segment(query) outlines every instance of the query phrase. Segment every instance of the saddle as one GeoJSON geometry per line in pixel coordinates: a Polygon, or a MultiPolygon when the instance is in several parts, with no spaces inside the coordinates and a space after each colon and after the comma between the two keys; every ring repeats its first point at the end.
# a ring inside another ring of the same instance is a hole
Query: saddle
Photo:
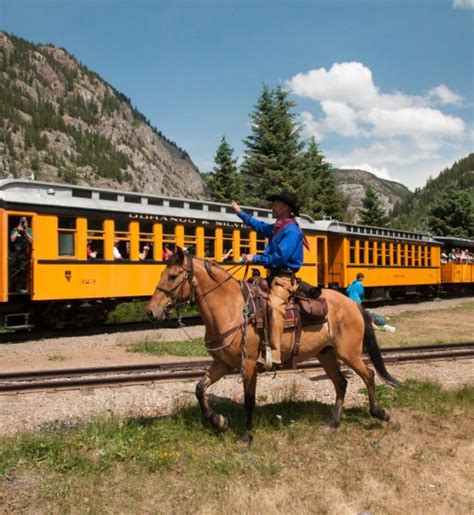
{"type": "MultiPolygon", "coordinates": [[[[323,325],[327,320],[328,309],[326,299],[320,296],[322,290],[303,281],[299,281],[299,285],[297,290],[293,296],[288,301],[286,310],[284,327],[285,331],[292,329],[295,335],[292,352],[293,362],[293,368],[296,368],[296,357],[299,353],[302,327],[310,325],[323,325]]],[[[269,287],[267,282],[263,279],[254,280],[251,284],[245,282],[241,282],[241,287],[248,310],[248,314],[250,322],[255,325],[263,346],[268,345],[268,310],[267,310],[269,287]]]]}

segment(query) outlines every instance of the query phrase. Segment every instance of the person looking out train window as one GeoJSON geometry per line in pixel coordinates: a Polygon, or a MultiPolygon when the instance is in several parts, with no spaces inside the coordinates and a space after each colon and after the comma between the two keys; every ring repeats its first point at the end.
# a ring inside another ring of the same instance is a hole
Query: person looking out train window
{"type": "Polygon", "coordinates": [[[10,234],[10,238],[13,248],[10,258],[10,287],[11,291],[19,293],[27,293],[27,289],[29,273],[30,256],[30,252],[33,241],[33,233],[31,229],[28,225],[28,221],[26,217],[21,217],[17,226],[13,228],[10,234]]]}

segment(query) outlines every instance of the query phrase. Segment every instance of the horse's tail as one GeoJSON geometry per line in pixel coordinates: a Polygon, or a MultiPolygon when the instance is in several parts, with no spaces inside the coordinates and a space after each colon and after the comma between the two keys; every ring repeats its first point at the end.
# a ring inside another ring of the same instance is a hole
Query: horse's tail
{"type": "Polygon", "coordinates": [[[402,386],[402,383],[391,375],[386,369],[380,349],[379,345],[378,345],[375,333],[369,313],[365,309],[362,305],[358,304],[360,310],[364,320],[365,325],[364,332],[363,343],[365,352],[368,354],[380,377],[386,381],[389,384],[393,386],[402,386]]]}

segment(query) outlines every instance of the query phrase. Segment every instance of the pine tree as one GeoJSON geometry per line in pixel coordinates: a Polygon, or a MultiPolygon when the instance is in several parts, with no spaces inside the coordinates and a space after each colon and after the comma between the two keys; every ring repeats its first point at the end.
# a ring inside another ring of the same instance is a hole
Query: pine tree
{"type": "Polygon", "coordinates": [[[304,178],[298,192],[298,196],[301,208],[301,212],[305,213],[316,219],[320,219],[326,216],[340,220],[344,219],[346,207],[346,201],[344,195],[339,189],[336,182],[333,170],[330,164],[324,161],[324,155],[320,151],[314,138],[311,138],[308,148],[303,156],[304,178]]]}
{"type": "Polygon", "coordinates": [[[455,184],[451,183],[438,194],[429,210],[428,214],[427,223],[428,229],[438,236],[452,236],[468,238],[474,237],[474,219],[473,206],[468,192],[464,190],[460,190],[455,184]]]}
{"type": "Polygon", "coordinates": [[[216,165],[206,179],[211,199],[216,201],[223,202],[240,198],[242,190],[241,179],[236,164],[237,159],[233,159],[233,150],[226,140],[224,135],[221,140],[214,159],[216,165]]]}
{"type": "Polygon", "coordinates": [[[302,170],[301,150],[303,145],[299,140],[300,128],[295,121],[295,114],[290,111],[294,106],[294,102],[288,99],[289,93],[278,87],[272,90],[266,84],[250,117],[252,130],[252,134],[244,140],[246,148],[241,171],[248,202],[255,205],[264,205],[266,197],[272,194],[279,193],[283,190],[296,194],[304,181],[302,170]]]}
{"type": "Polygon", "coordinates": [[[362,201],[363,207],[359,210],[360,220],[360,224],[383,227],[386,226],[388,221],[381,203],[375,191],[368,185],[365,190],[365,196],[362,201]]]}

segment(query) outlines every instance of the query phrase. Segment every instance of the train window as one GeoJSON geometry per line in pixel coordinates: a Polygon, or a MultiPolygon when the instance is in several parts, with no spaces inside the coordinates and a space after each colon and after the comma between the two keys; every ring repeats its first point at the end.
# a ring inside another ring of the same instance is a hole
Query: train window
{"type": "Polygon", "coordinates": [[[119,251],[121,256],[125,259],[129,259],[130,253],[130,244],[129,221],[115,221],[114,241],[114,245],[118,241],[117,247],[119,251]]]}
{"type": "Polygon", "coordinates": [[[204,232],[204,250],[206,258],[215,259],[215,233],[214,229],[209,227],[205,227],[204,232]]]}
{"type": "Polygon", "coordinates": [[[103,224],[103,220],[91,219],[87,219],[87,236],[88,244],[93,251],[96,252],[96,258],[103,258],[103,243],[104,237],[103,224]]]}
{"type": "Polygon", "coordinates": [[[383,251],[382,244],[380,243],[377,244],[376,260],[376,264],[379,266],[383,265],[383,251]]]}
{"type": "Polygon", "coordinates": [[[349,240],[349,263],[354,264],[355,264],[356,245],[356,241],[354,240],[349,240]]]}
{"type": "Polygon", "coordinates": [[[360,241],[359,244],[359,264],[366,264],[365,257],[365,250],[367,243],[366,241],[360,241]]]}
{"type": "Polygon", "coordinates": [[[104,200],[113,201],[117,201],[118,197],[119,196],[115,193],[107,192],[99,192],[99,199],[104,200]]]}
{"type": "Polygon", "coordinates": [[[233,248],[233,230],[231,229],[223,229],[223,251],[225,255],[229,250],[233,248]]]}
{"type": "Polygon", "coordinates": [[[250,232],[252,231],[245,229],[240,229],[240,255],[243,254],[247,254],[251,253],[250,248],[250,232]]]}
{"type": "Polygon", "coordinates": [[[413,247],[414,259],[414,266],[418,267],[419,265],[420,267],[420,248],[419,246],[415,246],[413,247]]]}
{"type": "Polygon", "coordinates": [[[92,192],[88,190],[85,190],[73,189],[72,194],[73,197],[80,198],[92,198],[92,192]]]}
{"type": "Polygon", "coordinates": [[[170,200],[169,202],[169,206],[173,208],[182,208],[184,207],[184,203],[183,201],[175,200],[170,200]]]}
{"type": "Polygon", "coordinates": [[[176,243],[175,226],[170,224],[164,224],[163,227],[163,246],[168,248],[173,251],[175,247],[176,243]]]}
{"type": "Polygon", "coordinates": [[[133,203],[140,204],[141,202],[141,197],[137,195],[125,195],[124,197],[124,201],[128,203],[133,203]]]}
{"type": "Polygon", "coordinates": [[[158,206],[162,206],[163,205],[163,201],[162,199],[152,198],[148,198],[148,205],[158,206]]]}
{"type": "Polygon", "coordinates": [[[257,238],[256,245],[256,249],[257,253],[263,253],[265,249],[265,247],[267,243],[267,239],[258,239],[258,236],[257,238]]]}
{"type": "Polygon", "coordinates": [[[393,248],[393,244],[391,243],[384,243],[385,251],[384,265],[387,266],[392,265],[390,255],[391,257],[391,251],[393,248]]]}
{"type": "Polygon", "coordinates": [[[185,226],[184,229],[184,246],[189,253],[195,255],[196,255],[197,243],[196,232],[196,228],[192,226],[185,226]]]}
{"type": "Polygon", "coordinates": [[[58,217],[58,250],[59,256],[75,256],[75,243],[76,223],[76,219],[71,217],[58,217]]]}
{"type": "Polygon", "coordinates": [[[374,243],[373,241],[369,241],[368,244],[368,264],[373,264],[374,262],[374,243]]]}
{"type": "Polygon", "coordinates": [[[153,223],[144,221],[140,221],[139,228],[139,249],[140,255],[139,259],[144,260],[153,260],[153,223]]]}
{"type": "Polygon", "coordinates": [[[203,205],[202,203],[190,202],[189,207],[190,209],[195,210],[203,210],[203,205]]]}
{"type": "Polygon", "coordinates": [[[213,212],[221,212],[221,206],[210,204],[208,206],[208,211],[213,212]]]}
{"type": "Polygon", "coordinates": [[[399,263],[399,245],[397,244],[393,244],[393,265],[398,265],[399,263]]]}
{"type": "Polygon", "coordinates": [[[406,265],[406,245],[402,244],[400,247],[400,262],[401,266],[405,267],[406,265]]]}

